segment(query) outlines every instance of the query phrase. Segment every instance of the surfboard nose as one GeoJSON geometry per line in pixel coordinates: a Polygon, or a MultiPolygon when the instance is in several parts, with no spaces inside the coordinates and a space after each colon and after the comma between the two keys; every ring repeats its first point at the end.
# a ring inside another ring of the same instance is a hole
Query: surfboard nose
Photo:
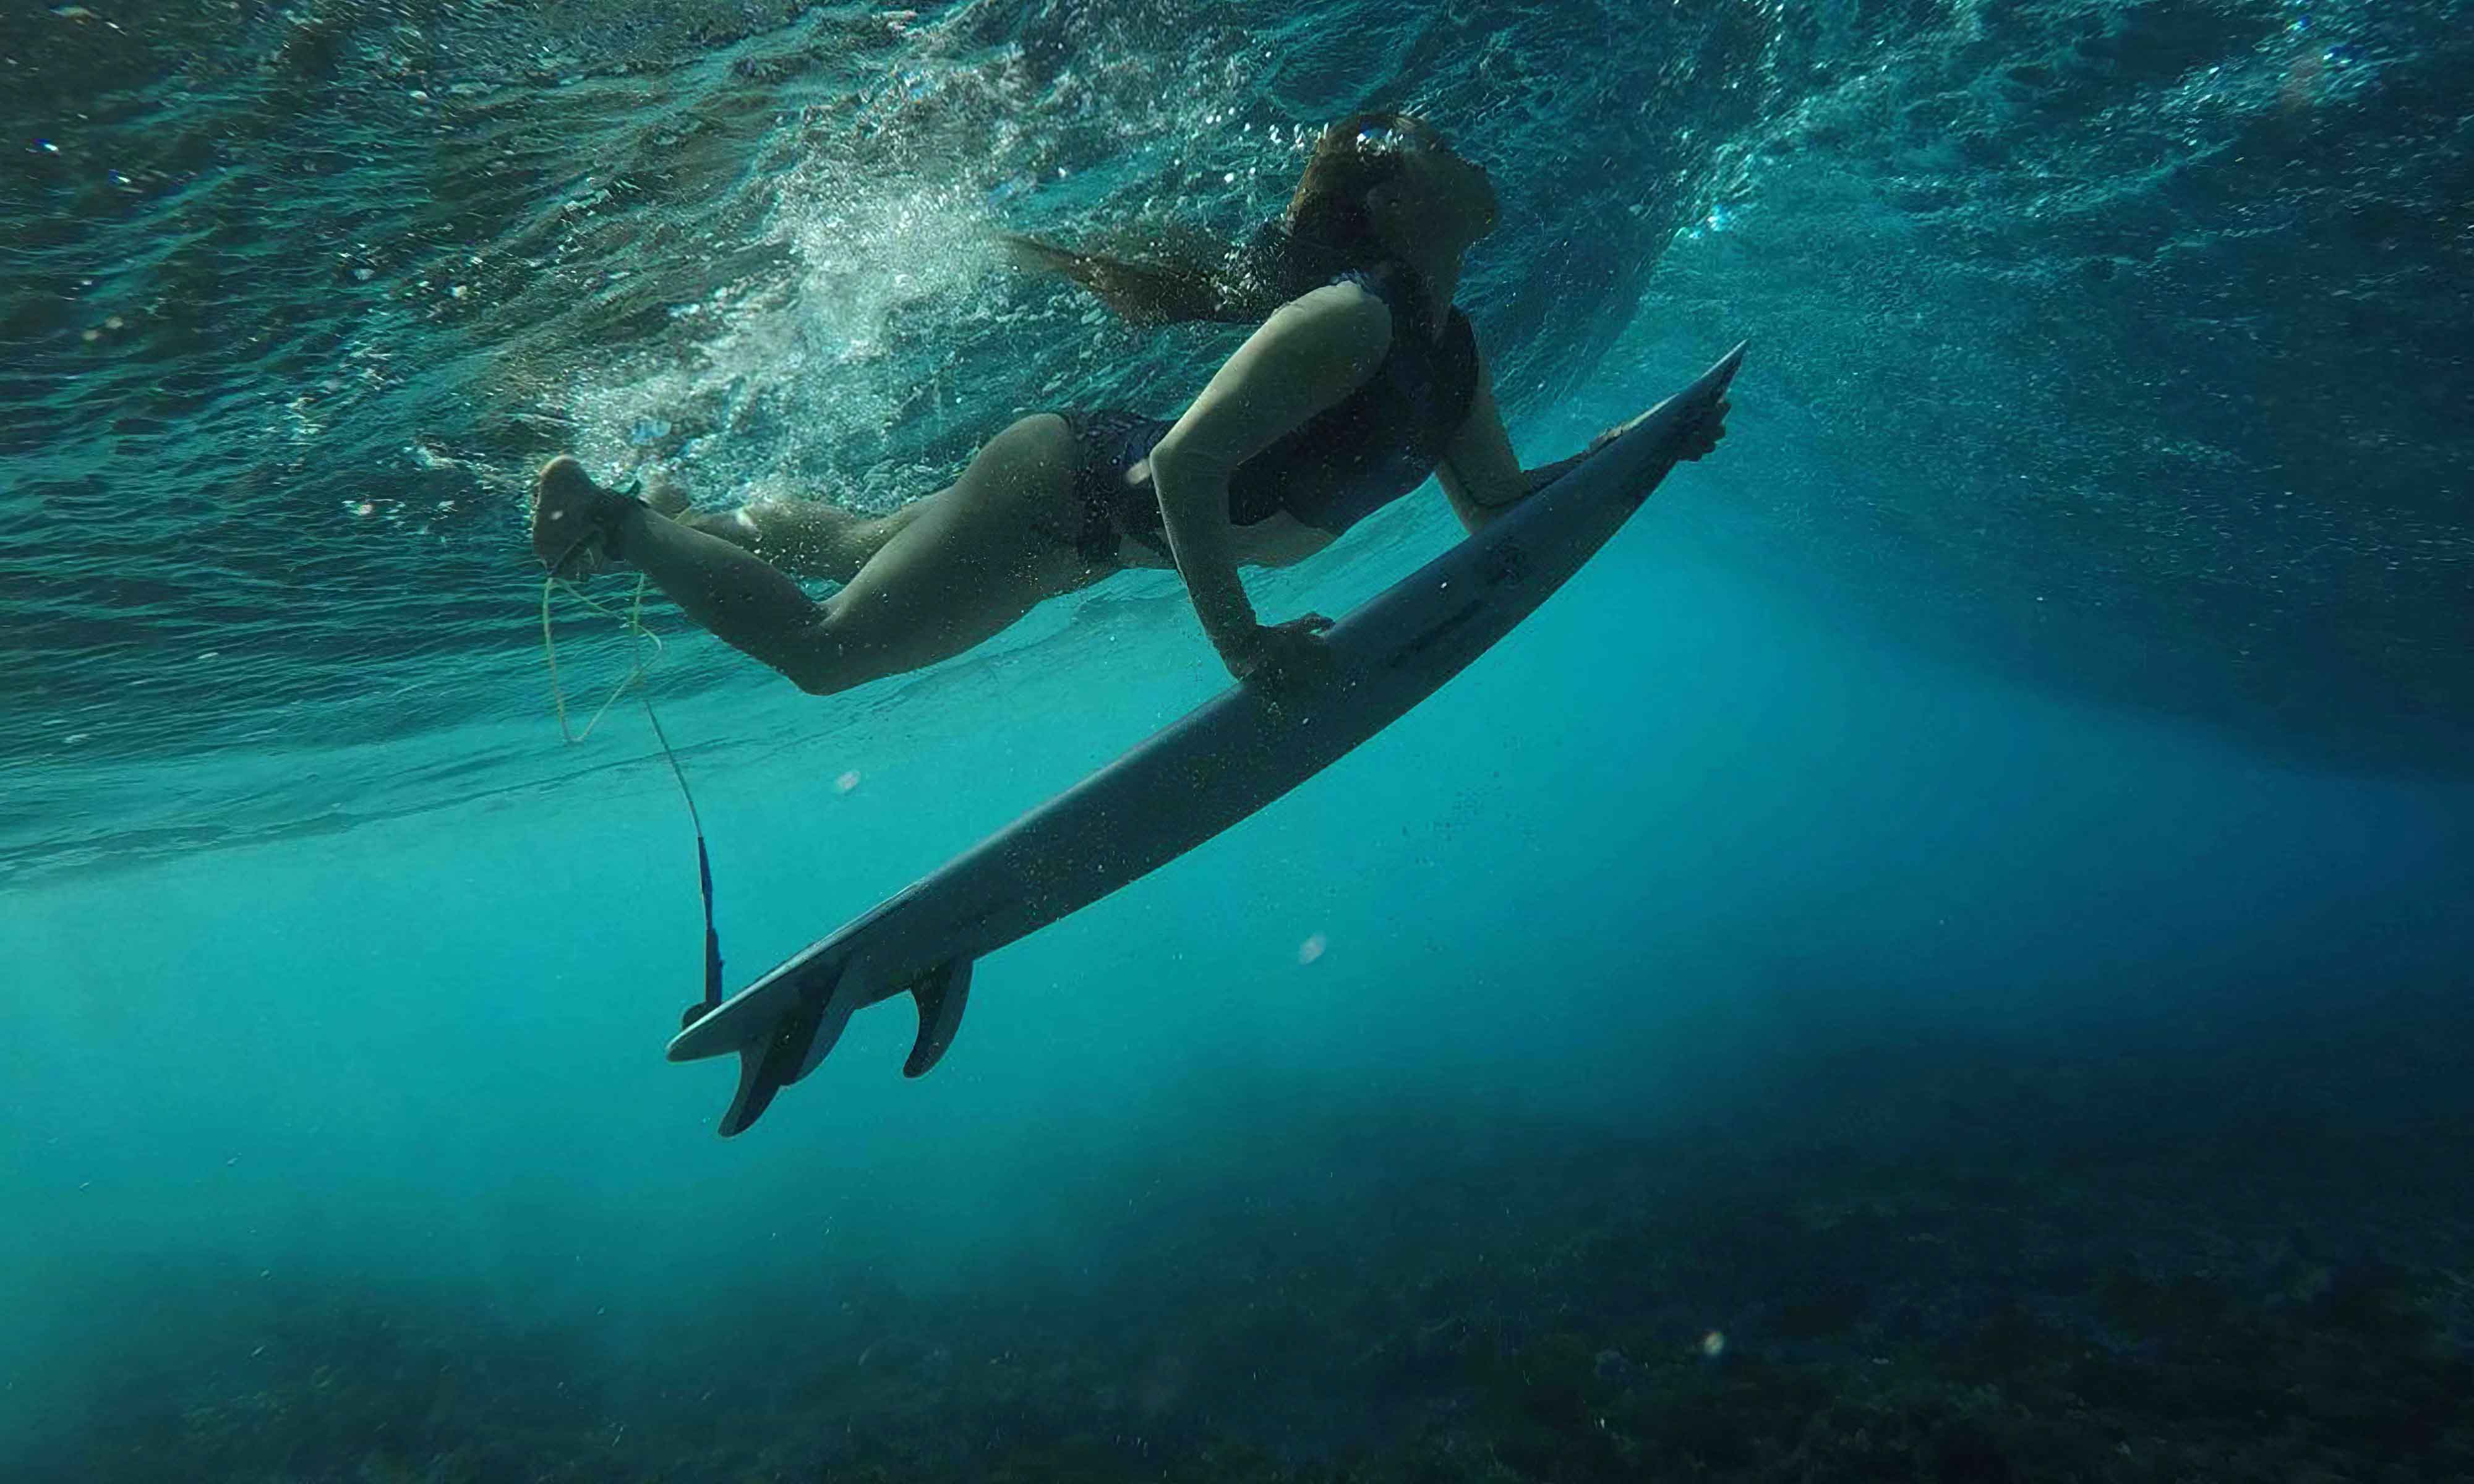
{"type": "Polygon", "coordinates": [[[1713,397],[1725,391],[1741,365],[1749,347],[1749,340],[1739,342],[1701,374],[1684,394],[1685,397],[1696,400],[1713,397]]]}

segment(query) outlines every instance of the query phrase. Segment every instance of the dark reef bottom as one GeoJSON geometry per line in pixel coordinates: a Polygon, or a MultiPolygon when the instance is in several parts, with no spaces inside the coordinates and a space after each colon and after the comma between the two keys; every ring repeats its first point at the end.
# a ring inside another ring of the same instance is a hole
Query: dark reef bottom
{"type": "Polygon", "coordinates": [[[167,1284],[151,1336],[133,1336],[12,1479],[131,1480],[1261,1481],[1380,1484],[1598,1480],[2266,1481],[2286,1484],[2474,1479],[2474,1092],[2462,1026],[2389,1024],[2345,1038],[2321,1033],[2241,1054],[2156,1051],[2074,1061],[1944,1046],[1819,1059],[1642,1133],[1496,1122],[1439,1140],[1432,1110],[1323,1112],[1249,1134],[1248,1159],[1128,1172],[1120,1215],[1092,1218],[1090,1273],[934,1297],[821,1269],[813,1292],[769,1291],[622,1341],[589,1322],[521,1328],[456,1295],[382,1289],[259,1294],[245,1319],[213,1312],[212,1285],[167,1284]]]}

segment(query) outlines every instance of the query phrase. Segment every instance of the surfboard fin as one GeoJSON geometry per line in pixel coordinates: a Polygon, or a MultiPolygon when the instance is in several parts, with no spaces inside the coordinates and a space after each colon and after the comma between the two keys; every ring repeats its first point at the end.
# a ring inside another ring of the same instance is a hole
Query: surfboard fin
{"type": "Polygon", "coordinates": [[[913,1047],[904,1065],[905,1077],[916,1078],[931,1070],[951,1044],[966,1005],[973,966],[971,959],[963,958],[950,961],[911,984],[910,992],[918,1005],[919,1027],[913,1047]]]}
{"type": "Polygon", "coordinates": [[[801,995],[794,1010],[779,1018],[764,1039],[740,1048],[740,1075],[739,1089],[718,1128],[725,1138],[744,1130],[760,1117],[782,1088],[800,1079],[829,1053],[846,1027],[852,1012],[841,994],[839,974],[820,993],[801,995]]]}

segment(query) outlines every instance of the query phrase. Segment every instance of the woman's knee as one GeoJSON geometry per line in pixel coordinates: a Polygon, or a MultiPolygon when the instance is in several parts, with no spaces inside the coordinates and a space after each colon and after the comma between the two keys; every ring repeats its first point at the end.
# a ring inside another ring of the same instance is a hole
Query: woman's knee
{"type": "Polygon", "coordinates": [[[856,657],[836,625],[833,606],[829,601],[815,619],[784,635],[758,657],[808,695],[828,696],[853,687],[869,678],[854,661],[856,657]]]}

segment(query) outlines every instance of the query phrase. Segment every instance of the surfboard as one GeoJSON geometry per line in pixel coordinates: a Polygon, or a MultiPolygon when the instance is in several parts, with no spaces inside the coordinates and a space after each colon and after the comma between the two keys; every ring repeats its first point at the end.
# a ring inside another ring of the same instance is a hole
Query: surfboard
{"type": "Polygon", "coordinates": [[[919,1028],[903,1071],[915,1078],[933,1067],[955,1040],[979,959],[1124,887],[1280,798],[1407,712],[1493,645],[1565,583],[1614,533],[1673,467],[1684,440],[1729,385],[1744,354],[1742,345],[1576,467],[1342,618],[1324,634],[1335,674],[1304,693],[1283,697],[1243,683],[1219,694],[1076,785],[790,958],[687,1026],[667,1045],[672,1062],[738,1054],[740,1082],[718,1129],[727,1137],[751,1126],[784,1087],[807,1076],[832,1049],[855,1011],[909,993],[916,1003],[919,1028]]]}

